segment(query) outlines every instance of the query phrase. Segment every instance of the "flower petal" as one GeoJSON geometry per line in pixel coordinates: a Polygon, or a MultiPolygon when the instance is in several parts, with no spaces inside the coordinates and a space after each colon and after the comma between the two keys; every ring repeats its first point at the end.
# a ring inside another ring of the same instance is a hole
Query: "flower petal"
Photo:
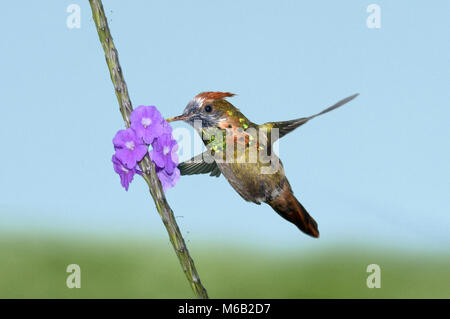
{"type": "Polygon", "coordinates": [[[121,184],[125,189],[127,191],[128,191],[129,185],[133,179],[135,172],[136,174],[136,170],[135,168],[131,169],[127,169],[117,157],[117,156],[113,155],[112,160],[115,172],[119,174],[120,178],[121,184]]]}
{"type": "Polygon", "coordinates": [[[146,155],[148,151],[148,147],[146,145],[142,144],[136,146],[134,151],[135,153],[135,157],[137,162],[141,161],[145,155],[146,155]]]}
{"type": "Polygon", "coordinates": [[[164,157],[161,153],[154,149],[152,149],[149,153],[152,161],[158,166],[161,168],[163,168],[165,165],[164,157]]]}

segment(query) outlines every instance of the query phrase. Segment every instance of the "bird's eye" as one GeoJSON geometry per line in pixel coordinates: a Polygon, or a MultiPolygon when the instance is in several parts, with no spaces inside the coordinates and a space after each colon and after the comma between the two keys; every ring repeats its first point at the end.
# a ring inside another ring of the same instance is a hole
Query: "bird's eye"
{"type": "Polygon", "coordinates": [[[205,109],[206,112],[211,112],[212,110],[212,106],[210,105],[206,105],[204,109],[205,109]]]}

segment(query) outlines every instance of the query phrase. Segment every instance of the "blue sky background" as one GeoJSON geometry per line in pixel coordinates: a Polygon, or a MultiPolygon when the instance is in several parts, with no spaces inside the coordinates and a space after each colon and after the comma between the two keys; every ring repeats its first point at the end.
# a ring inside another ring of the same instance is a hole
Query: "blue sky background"
{"type": "MultiPolygon", "coordinates": [[[[215,242],[292,250],[304,247],[324,247],[341,242],[362,243],[422,250],[447,249],[450,243],[450,128],[450,41],[449,2],[403,1],[377,1],[381,8],[381,29],[370,29],[366,27],[367,1],[234,1],[117,1],[103,1],[133,104],[156,105],[165,116],[178,115],[194,95],[205,90],[230,91],[239,94],[230,101],[256,123],[290,119],[310,115],[355,92],[362,94],[345,107],[316,119],[287,136],[280,142],[280,154],[289,180],[298,198],[319,223],[321,240],[314,240],[300,233],[295,226],[283,220],[266,205],[259,206],[243,201],[222,177],[217,179],[206,176],[182,177],[178,185],[166,193],[187,241],[197,244],[215,242]]],[[[143,236],[166,239],[167,235],[143,180],[135,179],[128,193],[122,189],[111,163],[113,135],[124,126],[87,1],[51,1],[22,3],[10,1],[4,4],[0,19],[1,37],[0,76],[2,121],[0,133],[2,143],[0,164],[0,228],[2,232],[40,230],[88,235],[143,236]],[[71,2],[81,5],[81,29],[68,29],[66,8],[71,2]]],[[[188,127],[181,122],[173,127],[188,127]]]]}

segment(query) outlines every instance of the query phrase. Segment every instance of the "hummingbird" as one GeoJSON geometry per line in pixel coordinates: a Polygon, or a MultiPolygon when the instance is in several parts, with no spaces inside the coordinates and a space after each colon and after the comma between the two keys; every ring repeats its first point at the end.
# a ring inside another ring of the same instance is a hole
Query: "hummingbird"
{"type": "Polygon", "coordinates": [[[191,125],[200,134],[206,147],[206,151],[178,165],[181,175],[208,174],[218,177],[222,174],[237,193],[245,200],[259,205],[264,202],[269,205],[282,217],[295,225],[304,233],[315,238],[320,237],[317,223],[297,199],[285,174],[283,166],[280,160],[273,150],[273,143],[280,138],[316,117],[334,110],[355,98],[360,94],[355,94],[339,101],[333,105],[314,115],[286,121],[270,122],[259,125],[250,120],[226,99],[235,95],[229,92],[202,92],[194,97],[187,105],[181,115],[167,119],[168,122],[177,121],[183,121],[191,125]]]}

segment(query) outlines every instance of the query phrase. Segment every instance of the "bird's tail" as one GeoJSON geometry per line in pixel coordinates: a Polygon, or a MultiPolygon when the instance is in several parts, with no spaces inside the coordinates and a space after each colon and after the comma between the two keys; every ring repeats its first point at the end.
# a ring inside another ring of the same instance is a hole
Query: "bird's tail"
{"type": "Polygon", "coordinates": [[[303,232],[313,237],[318,238],[319,234],[318,226],[316,222],[309,214],[299,201],[296,199],[291,190],[290,187],[285,187],[283,191],[273,200],[268,203],[278,214],[287,220],[294,224],[303,232]]]}

